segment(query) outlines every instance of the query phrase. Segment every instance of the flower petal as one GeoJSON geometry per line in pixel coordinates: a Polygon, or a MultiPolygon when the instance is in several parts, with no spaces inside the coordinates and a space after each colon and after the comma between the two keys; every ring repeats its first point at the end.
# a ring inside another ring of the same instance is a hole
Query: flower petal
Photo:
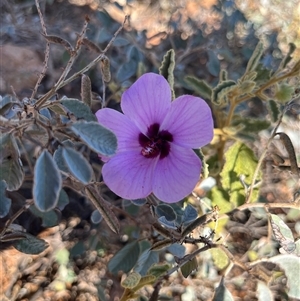
{"type": "Polygon", "coordinates": [[[153,192],[161,201],[169,203],[178,202],[192,192],[199,179],[201,168],[201,162],[193,150],[184,148],[171,143],[170,154],[165,158],[158,161],[155,172],[153,188],[153,192]]]}
{"type": "Polygon", "coordinates": [[[134,199],[143,198],[149,195],[152,191],[154,170],[157,163],[158,157],[154,159],[145,158],[139,152],[133,151],[128,152],[118,153],[107,162],[104,165],[102,169],[102,173],[105,184],[116,194],[125,199],[134,199]]]}
{"type": "Polygon", "coordinates": [[[117,111],[112,109],[104,108],[106,109],[101,109],[96,112],[96,116],[98,120],[98,122],[109,129],[117,136],[118,146],[117,152],[124,151],[136,150],[141,149],[138,141],[138,137],[140,133],[139,129],[135,125],[129,118],[117,111]]]}
{"type": "Polygon", "coordinates": [[[160,129],[162,130],[166,130],[172,134],[174,143],[181,146],[191,148],[196,148],[201,147],[209,143],[213,137],[213,120],[211,111],[206,102],[202,99],[194,96],[184,95],[174,100],[171,105],[171,108],[160,129]]]}
{"type": "Polygon", "coordinates": [[[122,94],[121,107],[123,112],[127,116],[135,123],[142,133],[146,134],[149,126],[155,123],[161,124],[169,110],[171,105],[171,91],[168,83],[163,76],[152,73],[147,73],[142,76],[126,91],[122,94]]]}

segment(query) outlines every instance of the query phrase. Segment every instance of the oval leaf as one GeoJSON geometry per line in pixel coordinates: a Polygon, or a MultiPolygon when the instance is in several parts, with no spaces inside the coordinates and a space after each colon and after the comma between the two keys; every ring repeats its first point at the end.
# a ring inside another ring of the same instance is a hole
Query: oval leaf
{"type": "Polygon", "coordinates": [[[91,219],[90,217],[92,223],[95,224],[99,224],[102,220],[103,218],[101,214],[98,210],[94,210],[91,215],[91,219]]]}
{"type": "Polygon", "coordinates": [[[117,139],[113,132],[104,127],[96,122],[77,122],[72,125],[73,132],[79,136],[81,140],[85,142],[92,150],[105,156],[109,156],[114,155],[117,149],[117,139]]]}
{"type": "Polygon", "coordinates": [[[126,273],[130,271],[136,263],[138,258],[139,258],[140,252],[140,245],[138,241],[134,241],[128,244],[118,252],[116,254],[109,262],[108,265],[108,269],[112,274],[116,275],[120,271],[122,271],[126,273]]]}
{"type": "Polygon", "coordinates": [[[140,199],[130,200],[134,205],[138,206],[142,206],[147,203],[147,199],[143,198],[145,199],[140,199]]]}
{"type": "Polygon", "coordinates": [[[182,275],[186,278],[195,270],[198,268],[198,263],[196,258],[194,256],[193,258],[184,264],[181,268],[182,275]]]}
{"type": "Polygon", "coordinates": [[[193,221],[197,218],[198,214],[197,210],[192,206],[189,203],[185,209],[184,208],[184,213],[182,219],[183,224],[185,225],[193,221]]]}
{"type": "Polygon", "coordinates": [[[59,169],[60,170],[66,173],[68,173],[70,172],[65,161],[64,160],[62,153],[63,152],[63,148],[60,146],[58,146],[58,147],[54,153],[53,157],[59,169]]]}
{"type": "Polygon", "coordinates": [[[74,114],[77,119],[83,119],[87,121],[95,121],[97,120],[95,115],[92,112],[89,106],[82,102],[76,99],[62,99],[60,103],[66,108],[73,114],[74,114]]]}
{"type": "Polygon", "coordinates": [[[44,150],[39,157],[36,162],[34,173],[34,182],[33,191],[34,201],[36,206],[40,211],[45,212],[55,208],[58,202],[59,195],[62,184],[60,173],[56,163],[48,151],[44,150]]]}
{"type": "MultiPolygon", "coordinates": [[[[230,194],[230,203],[236,205],[241,205],[245,200],[245,190],[240,180],[240,176],[243,175],[245,176],[245,183],[250,184],[254,174],[257,164],[257,160],[253,151],[249,147],[242,143],[238,141],[233,144],[228,150],[225,155],[226,162],[220,175],[223,188],[230,194]]],[[[252,202],[256,200],[258,196],[258,187],[253,192],[251,200],[252,202]]],[[[261,180],[261,173],[257,176],[257,180],[261,180]]]]}
{"type": "Polygon", "coordinates": [[[26,238],[19,240],[15,243],[14,242],[14,247],[19,251],[28,254],[38,254],[42,252],[49,246],[47,242],[41,239],[35,237],[27,233],[23,233],[21,234],[26,236],[26,238]]]}
{"type": "Polygon", "coordinates": [[[174,243],[168,247],[167,250],[173,255],[179,258],[183,258],[185,254],[186,249],[185,246],[182,245],[178,243],[174,243]]]}
{"type": "Polygon", "coordinates": [[[132,272],[122,281],[121,285],[122,287],[131,289],[138,285],[139,282],[141,278],[141,276],[140,274],[136,272],[132,272]]]}
{"type": "Polygon", "coordinates": [[[68,168],[73,175],[75,177],[84,184],[88,184],[91,180],[93,175],[93,171],[91,166],[84,156],[80,153],[73,149],[66,147],[68,148],[63,148],[62,154],[65,161],[68,167],[68,168]]]}
{"type": "Polygon", "coordinates": [[[173,208],[170,206],[166,204],[159,204],[155,209],[156,213],[158,217],[165,217],[167,221],[174,221],[176,218],[176,214],[173,208]]]}
{"type": "Polygon", "coordinates": [[[143,276],[146,275],[149,269],[153,264],[158,263],[159,259],[159,253],[154,251],[149,250],[151,249],[146,249],[141,255],[139,258],[137,263],[134,269],[134,271],[138,273],[143,276]]]}

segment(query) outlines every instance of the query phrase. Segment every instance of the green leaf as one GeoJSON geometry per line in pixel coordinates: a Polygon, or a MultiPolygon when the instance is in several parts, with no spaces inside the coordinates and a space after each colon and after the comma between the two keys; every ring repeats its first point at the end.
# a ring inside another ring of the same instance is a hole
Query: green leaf
{"type": "Polygon", "coordinates": [[[222,105],[226,103],[227,102],[226,95],[231,91],[236,88],[236,84],[235,81],[229,80],[221,82],[212,90],[212,94],[211,99],[216,105],[222,105]]]}
{"type": "Polygon", "coordinates": [[[292,298],[300,299],[300,279],[299,275],[300,267],[300,257],[290,254],[285,254],[283,255],[278,255],[270,258],[269,261],[278,265],[284,272],[287,278],[288,295],[292,298]]]}
{"type": "Polygon", "coordinates": [[[30,206],[30,208],[29,210],[36,216],[41,218],[42,220],[42,226],[46,228],[51,227],[58,225],[59,220],[58,216],[54,210],[51,210],[47,212],[42,212],[35,207],[37,206],[30,206]]]}
{"type": "Polygon", "coordinates": [[[270,99],[267,104],[267,106],[271,119],[272,123],[273,121],[274,123],[278,121],[280,114],[279,106],[278,106],[277,102],[271,99],[270,99]]]}
{"type": "Polygon", "coordinates": [[[134,287],[133,291],[135,292],[137,291],[146,285],[148,285],[152,284],[156,281],[156,277],[152,275],[146,275],[142,277],[139,282],[137,286],[134,287]]]}
{"type": "Polygon", "coordinates": [[[144,199],[140,199],[130,200],[135,206],[142,206],[146,204],[147,203],[147,199],[145,197],[144,199]]]}
{"type": "Polygon", "coordinates": [[[98,123],[96,122],[77,122],[72,125],[73,132],[79,136],[81,140],[85,142],[92,150],[105,156],[109,156],[114,155],[117,149],[117,139],[113,132],[112,132],[98,123]]]}
{"type": "Polygon", "coordinates": [[[206,65],[210,74],[216,77],[219,75],[220,69],[220,62],[217,56],[213,51],[209,50],[208,51],[208,61],[206,65]]]}
{"type": "Polygon", "coordinates": [[[198,268],[198,263],[196,257],[193,257],[193,258],[183,265],[180,270],[181,270],[183,276],[186,278],[195,270],[198,268]]]}
{"type": "Polygon", "coordinates": [[[127,245],[115,254],[115,256],[109,261],[108,265],[108,269],[112,274],[117,275],[119,271],[122,271],[126,273],[130,271],[136,263],[139,257],[140,253],[140,245],[138,241],[133,241],[127,245]]]}
{"type": "Polygon", "coordinates": [[[7,186],[6,182],[3,180],[1,180],[0,183],[0,218],[1,218],[5,217],[8,213],[10,209],[11,205],[11,199],[6,197],[6,193],[5,193],[7,186]]]}
{"type": "Polygon", "coordinates": [[[179,258],[183,258],[185,254],[186,250],[185,246],[181,245],[183,244],[176,243],[175,243],[171,244],[171,245],[167,247],[167,251],[171,253],[173,255],[179,258]]]}
{"type": "Polygon", "coordinates": [[[88,121],[97,121],[96,117],[92,112],[89,106],[84,103],[85,102],[80,101],[77,99],[71,99],[65,98],[67,99],[62,99],[60,102],[64,107],[78,119],[82,119],[88,121]]]}
{"type": "Polygon", "coordinates": [[[164,204],[159,204],[155,209],[155,211],[158,217],[162,217],[163,216],[165,217],[167,221],[174,221],[176,218],[176,214],[174,210],[170,205],[164,204]]]}
{"type": "Polygon", "coordinates": [[[0,180],[4,180],[7,185],[7,190],[10,191],[18,190],[22,184],[24,179],[24,172],[20,158],[18,147],[14,137],[12,134],[4,134],[0,133],[0,166],[1,164],[0,180]]]}
{"type": "Polygon", "coordinates": [[[98,210],[94,210],[92,213],[90,218],[92,223],[94,224],[98,224],[103,220],[103,216],[101,214],[98,210]]]}
{"type": "MultiPolygon", "coordinates": [[[[235,206],[239,206],[245,202],[245,189],[242,184],[240,180],[240,176],[244,175],[245,179],[244,182],[250,186],[257,164],[257,160],[252,150],[242,143],[238,141],[233,144],[227,151],[225,155],[226,162],[220,175],[223,188],[229,192],[230,198],[230,203],[234,204],[235,206]]],[[[254,189],[251,200],[252,202],[256,200],[258,196],[258,189],[254,189]]],[[[260,180],[260,173],[256,180],[260,180]]]]}
{"type": "Polygon", "coordinates": [[[164,77],[168,82],[171,88],[172,93],[172,97],[173,99],[175,98],[174,85],[174,78],[175,58],[175,52],[173,49],[169,49],[165,55],[164,54],[163,60],[159,69],[159,71],[160,75],[164,76],[164,77]]]}
{"type": "Polygon", "coordinates": [[[184,213],[182,217],[182,221],[184,225],[185,225],[193,221],[197,218],[198,214],[197,210],[192,206],[189,204],[185,207],[184,212],[184,213]]]}
{"type": "Polygon", "coordinates": [[[282,60],[278,69],[279,70],[280,70],[284,69],[287,65],[292,59],[292,56],[291,56],[296,49],[296,45],[293,43],[289,43],[289,50],[287,54],[286,54],[282,60]]]}
{"type": "Polygon", "coordinates": [[[208,192],[208,196],[212,201],[212,207],[213,207],[217,205],[218,206],[220,210],[220,214],[222,214],[231,211],[233,208],[232,204],[229,202],[230,198],[228,192],[223,189],[219,187],[216,186],[212,188],[210,192],[208,192]]]}
{"type": "Polygon", "coordinates": [[[155,251],[151,251],[150,249],[146,249],[141,255],[139,258],[137,263],[134,269],[134,271],[142,275],[142,276],[146,275],[149,269],[153,264],[158,263],[159,259],[159,253],[155,251]]]}
{"type": "Polygon", "coordinates": [[[225,286],[224,284],[223,277],[222,280],[219,286],[217,287],[213,298],[212,301],[234,301],[232,294],[229,291],[225,286]]]}
{"type": "Polygon", "coordinates": [[[137,286],[141,278],[141,275],[139,273],[135,272],[131,272],[121,283],[121,286],[125,288],[131,289],[137,286]]]}
{"type": "Polygon", "coordinates": [[[249,72],[254,71],[258,65],[258,63],[262,55],[264,50],[263,47],[263,43],[261,42],[259,42],[256,47],[251,57],[248,62],[246,69],[245,74],[249,72]]]}
{"type": "Polygon", "coordinates": [[[171,268],[170,264],[164,263],[160,263],[152,265],[148,271],[148,274],[151,275],[156,276],[154,277],[158,278],[164,274],[171,268]]]}
{"type": "Polygon", "coordinates": [[[191,76],[186,76],[184,79],[184,80],[199,96],[205,98],[203,99],[209,100],[211,99],[212,89],[212,87],[204,80],[199,80],[198,78],[191,76]]]}
{"type": "Polygon", "coordinates": [[[295,88],[294,87],[289,85],[285,83],[281,83],[280,85],[277,85],[277,90],[274,97],[276,99],[281,103],[284,104],[292,99],[292,98],[294,91],[295,88]]]}
{"type": "Polygon", "coordinates": [[[116,77],[119,83],[120,81],[121,83],[128,79],[132,76],[136,74],[137,69],[138,65],[137,61],[134,59],[130,59],[130,60],[120,65],[120,67],[117,72],[116,77]]]}
{"type": "Polygon", "coordinates": [[[224,269],[227,265],[228,267],[229,261],[228,257],[226,254],[222,249],[218,248],[214,248],[209,251],[211,252],[213,261],[216,267],[220,270],[224,269]]]}
{"type": "Polygon", "coordinates": [[[91,180],[93,176],[93,171],[91,166],[84,156],[80,153],[72,148],[66,147],[67,148],[63,148],[62,154],[65,161],[67,165],[69,170],[73,175],[76,178],[84,184],[88,184],[91,180]]]}
{"type": "Polygon", "coordinates": [[[19,240],[18,241],[14,243],[14,247],[19,251],[28,254],[38,254],[42,252],[49,246],[47,242],[41,239],[35,237],[25,232],[22,232],[22,236],[23,234],[26,238],[19,240]]]}
{"type": "Polygon", "coordinates": [[[256,83],[262,83],[266,82],[270,79],[271,75],[271,71],[263,66],[262,64],[258,64],[255,70],[257,73],[255,80],[256,83]]]}
{"type": "Polygon", "coordinates": [[[69,198],[65,190],[63,189],[61,189],[59,196],[59,197],[58,201],[57,206],[59,209],[59,210],[63,210],[65,207],[65,206],[69,204],[69,198]]]}
{"type": "Polygon", "coordinates": [[[219,82],[222,82],[227,80],[228,78],[228,73],[225,69],[221,69],[219,75],[219,82]]]}
{"type": "Polygon", "coordinates": [[[34,201],[36,206],[40,211],[45,212],[55,208],[58,202],[59,195],[62,184],[61,176],[57,165],[51,155],[47,150],[44,150],[37,159],[36,164],[34,170],[34,182],[33,191],[34,201]]]}
{"type": "Polygon", "coordinates": [[[63,157],[63,148],[62,146],[58,146],[58,147],[54,153],[53,157],[59,169],[60,170],[66,173],[70,173],[70,172],[66,163],[63,157]]]}

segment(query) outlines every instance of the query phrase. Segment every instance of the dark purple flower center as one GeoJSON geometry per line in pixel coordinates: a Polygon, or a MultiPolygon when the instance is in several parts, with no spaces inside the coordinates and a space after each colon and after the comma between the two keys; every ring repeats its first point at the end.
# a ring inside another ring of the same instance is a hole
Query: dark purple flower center
{"type": "Polygon", "coordinates": [[[153,158],[158,156],[159,155],[161,160],[162,159],[166,157],[167,157],[170,151],[170,146],[169,142],[173,142],[173,138],[172,134],[167,131],[159,131],[159,129],[160,125],[158,123],[154,123],[148,128],[147,135],[140,133],[138,139],[139,137],[139,142],[142,147],[141,153],[144,157],[149,158],[153,158]]]}

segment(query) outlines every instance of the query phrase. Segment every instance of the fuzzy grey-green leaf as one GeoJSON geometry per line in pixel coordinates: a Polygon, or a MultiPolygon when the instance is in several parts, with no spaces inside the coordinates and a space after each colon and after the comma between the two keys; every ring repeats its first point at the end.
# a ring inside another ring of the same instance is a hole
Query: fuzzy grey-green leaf
{"type": "Polygon", "coordinates": [[[58,200],[62,184],[62,181],[60,173],[56,163],[50,153],[46,150],[44,150],[37,159],[36,164],[34,170],[34,182],[33,191],[34,201],[36,206],[40,211],[45,212],[50,210],[56,207],[58,200]]]}
{"type": "Polygon", "coordinates": [[[140,253],[140,246],[139,242],[136,240],[127,245],[115,254],[115,256],[109,261],[108,265],[108,269],[111,273],[115,275],[120,271],[122,271],[126,273],[130,271],[136,263],[139,257],[140,253]]]}
{"type": "Polygon", "coordinates": [[[96,121],[96,117],[95,116],[92,112],[88,105],[87,105],[83,102],[80,101],[76,99],[71,99],[65,98],[67,99],[62,99],[60,102],[63,106],[73,114],[76,118],[81,120],[82,119],[88,121],[96,121]]]}
{"type": "Polygon", "coordinates": [[[171,88],[172,93],[172,97],[173,99],[175,98],[174,85],[174,78],[175,58],[175,52],[173,49],[169,49],[165,55],[164,54],[163,60],[159,69],[159,73],[167,80],[171,88]]]}
{"type": "Polygon", "coordinates": [[[68,147],[64,147],[62,151],[63,158],[67,165],[69,170],[73,175],[76,178],[84,184],[88,184],[91,180],[93,175],[93,171],[91,166],[84,156],[80,153],[73,149],[68,147]]]}
{"type": "Polygon", "coordinates": [[[114,155],[117,149],[117,139],[113,132],[112,132],[98,123],[96,122],[76,122],[71,127],[74,133],[78,135],[82,141],[84,141],[90,148],[96,152],[106,156],[114,155]]]}
{"type": "Polygon", "coordinates": [[[142,276],[146,275],[150,267],[154,264],[158,263],[159,261],[159,253],[155,251],[149,250],[151,249],[146,249],[141,255],[139,258],[137,263],[134,269],[134,271],[142,275],[142,276]]]}
{"type": "Polygon", "coordinates": [[[205,81],[192,76],[186,76],[184,79],[185,82],[201,97],[208,100],[211,98],[212,91],[212,87],[205,81]]]}
{"type": "Polygon", "coordinates": [[[245,74],[254,70],[255,70],[258,65],[258,63],[263,53],[263,43],[261,42],[259,42],[256,47],[250,59],[249,60],[247,65],[245,74]]]}
{"type": "Polygon", "coordinates": [[[35,237],[25,232],[22,232],[22,236],[23,234],[26,238],[19,240],[18,241],[14,243],[14,247],[19,251],[28,254],[38,254],[42,252],[48,247],[48,243],[45,241],[41,239],[35,237]]]}

